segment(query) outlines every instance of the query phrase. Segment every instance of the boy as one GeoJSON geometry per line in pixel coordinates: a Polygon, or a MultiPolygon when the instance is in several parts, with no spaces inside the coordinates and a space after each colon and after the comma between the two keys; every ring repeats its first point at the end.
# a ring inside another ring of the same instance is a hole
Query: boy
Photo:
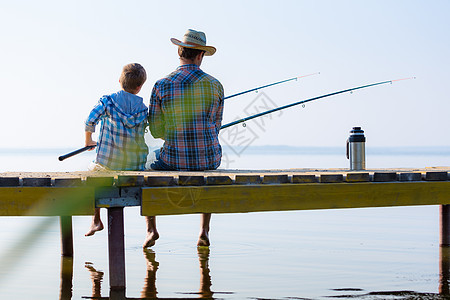
{"type": "MultiPolygon", "coordinates": [[[[148,148],[144,139],[144,131],[147,123],[148,111],[147,107],[143,102],[143,98],[137,96],[147,78],[145,70],[140,64],[134,63],[124,66],[119,80],[122,90],[116,93],[102,97],[90,113],[85,123],[85,146],[97,145],[97,153],[94,165],[92,170],[144,170],[148,152],[148,148]],[[102,121],[98,140],[98,143],[92,140],[92,133],[95,132],[95,128],[100,120],[102,121]]],[[[90,229],[84,236],[90,236],[104,228],[100,218],[100,209],[96,208],[90,229]]]]}

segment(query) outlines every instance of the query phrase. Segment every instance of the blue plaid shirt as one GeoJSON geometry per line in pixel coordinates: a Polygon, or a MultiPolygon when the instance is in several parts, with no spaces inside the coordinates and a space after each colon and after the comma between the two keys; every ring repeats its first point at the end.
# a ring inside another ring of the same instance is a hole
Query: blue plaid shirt
{"type": "Polygon", "coordinates": [[[107,96],[103,96],[92,110],[85,123],[85,130],[91,132],[95,132],[95,127],[100,120],[102,121],[97,146],[97,151],[96,162],[112,170],[144,170],[148,152],[148,148],[144,139],[144,132],[147,124],[148,110],[141,97],[124,91],[121,91],[107,96]]]}
{"type": "Polygon", "coordinates": [[[152,135],[156,138],[163,138],[165,142],[160,154],[160,159],[169,166],[178,170],[205,170],[216,169],[220,164],[222,152],[218,137],[223,113],[224,93],[222,85],[218,80],[204,72],[195,64],[181,65],[173,72],[164,78],[156,82],[153,88],[149,106],[149,124],[152,135]]]}

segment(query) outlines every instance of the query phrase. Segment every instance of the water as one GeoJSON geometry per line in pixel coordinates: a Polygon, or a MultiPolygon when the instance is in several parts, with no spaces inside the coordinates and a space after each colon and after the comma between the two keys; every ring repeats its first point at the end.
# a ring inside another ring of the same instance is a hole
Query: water
{"type": "MultiPolygon", "coordinates": [[[[244,299],[328,299],[332,297],[366,299],[439,299],[439,237],[438,207],[434,206],[328,210],[212,215],[211,250],[198,252],[196,245],[200,216],[194,215],[157,217],[157,222],[161,237],[151,251],[144,252],[141,247],[145,233],[145,223],[137,208],[126,208],[125,222],[127,298],[191,298],[244,299]]],[[[90,217],[73,217],[75,255],[73,261],[73,277],[61,274],[61,266],[66,263],[60,258],[60,238],[58,218],[28,217],[1,217],[0,225],[0,299],[86,299],[110,296],[107,251],[107,230],[86,239],[84,234],[90,223],[90,217]],[[32,228],[43,228],[33,233],[32,228]]],[[[228,168],[253,169],[278,168],[346,168],[348,164],[341,149],[331,148],[322,151],[312,148],[293,149],[282,151],[278,148],[262,148],[252,147],[239,155],[227,148],[228,168]]],[[[1,171],[60,171],[83,170],[93,157],[93,153],[86,153],[62,162],[57,162],[56,157],[73,149],[43,151],[29,150],[23,152],[2,150],[0,158],[1,171]]],[[[367,155],[367,168],[390,167],[418,167],[450,165],[450,154],[444,149],[421,149],[396,151],[392,149],[376,149],[367,155]]],[[[111,299],[125,299],[123,295],[111,294],[111,299]]],[[[102,219],[106,221],[106,211],[102,209],[102,219]]]]}

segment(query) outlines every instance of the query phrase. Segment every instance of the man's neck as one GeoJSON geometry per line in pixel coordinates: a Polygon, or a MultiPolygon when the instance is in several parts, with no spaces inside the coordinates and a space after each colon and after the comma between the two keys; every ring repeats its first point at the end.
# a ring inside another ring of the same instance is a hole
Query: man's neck
{"type": "Polygon", "coordinates": [[[193,61],[195,60],[191,60],[183,58],[180,57],[180,65],[194,64],[198,66],[200,66],[193,61]]]}

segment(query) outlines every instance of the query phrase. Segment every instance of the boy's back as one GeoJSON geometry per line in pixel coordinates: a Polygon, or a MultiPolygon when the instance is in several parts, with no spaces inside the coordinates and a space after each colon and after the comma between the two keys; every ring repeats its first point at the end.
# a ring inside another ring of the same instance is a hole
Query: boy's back
{"type": "Polygon", "coordinates": [[[95,162],[102,167],[113,170],[144,170],[148,152],[148,148],[144,139],[145,128],[147,124],[148,110],[141,97],[136,95],[140,90],[146,79],[146,73],[143,67],[138,64],[129,64],[124,67],[121,75],[119,81],[123,89],[116,93],[102,97],[90,113],[85,123],[86,140],[85,145],[97,145],[97,154],[95,162]],[[99,133],[98,143],[92,140],[92,134],[99,121],[102,121],[99,133]]]}
{"type": "Polygon", "coordinates": [[[144,139],[144,133],[148,114],[148,110],[141,97],[122,90],[116,93],[101,98],[98,103],[91,112],[86,122],[86,130],[92,131],[99,120],[102,120],[97,147],[97,152],[96,163],[113,170],[144,170],[148,152],[148,148],[144,139]]]}

